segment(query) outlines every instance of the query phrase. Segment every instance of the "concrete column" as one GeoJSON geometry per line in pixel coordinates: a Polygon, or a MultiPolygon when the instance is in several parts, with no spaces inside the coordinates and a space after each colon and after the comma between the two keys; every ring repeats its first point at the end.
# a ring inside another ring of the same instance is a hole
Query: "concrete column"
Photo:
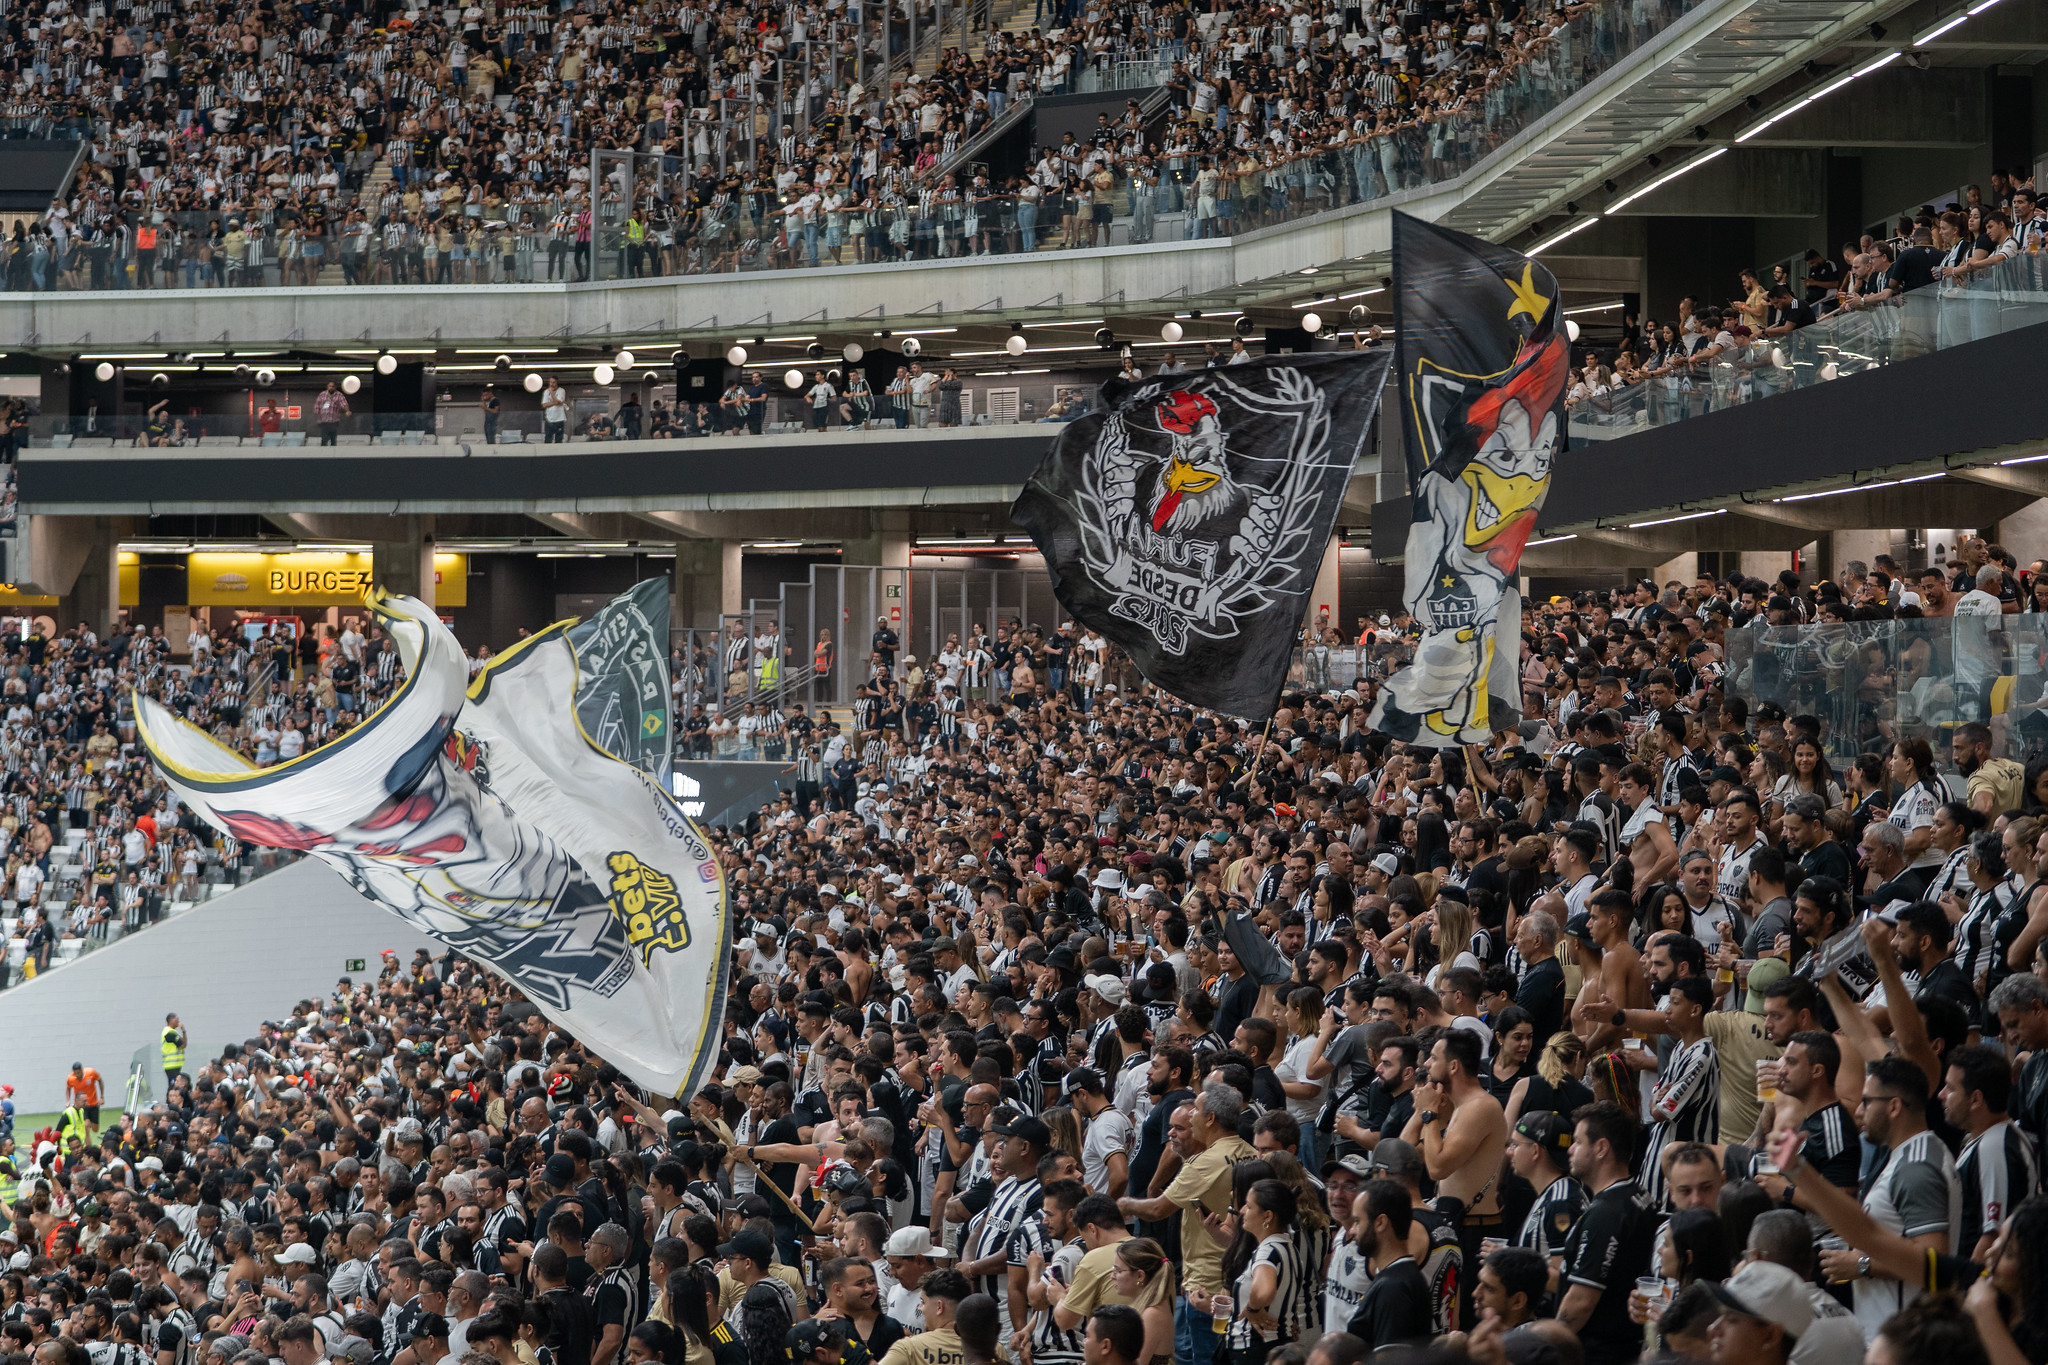
{"type": "Polygon", "coordinates": [[[1995,529],[1996,541],[2011,550],[2023,566],[2037,556],[2035,552],[2048,543],[2048,499],[2038,499],[1998,522],[1995,529]]]}
{"type": "MultiPolygon", "coordinates": [[[[62,518],[63,532],[78,566],[68,586],[56,589],[61,601],[56,615],[60,631],[82,621],[103,639],[119,616],[118,544],[130,525],[129,517],[62,518]]],[[[38,517],[37,522],[53,522],[61,519],[38,517]]]]}
{"type": "Polygon", "coordinates": [[[741,565],[743,543],[738,540],[692,540],[677,542],[672,581],[671,622],[675,628],[716,629],[721,614],[736,613],[742,609],[741,565]]]}
{"type": "Polygon", "coordinates": [[[846,538],[843,542],[842,563],[849,565],[909,568],[911,561],[910,514],[908,509],[880,509],[870,513],[870,531],[866,536],[846,538]]]}
{"type": "Polygon", "coordinates": [[[1893,541],[1893,532],[1887,528],[1873,529],[1837,529],[1830,533],[1833,562],[1818,566],[1830,578],[1837,578],[1842,564],[1851,560],[1861,561],[1867,568],[1878,555],[1890,553],[1893,541]]]}
{"type": "Polygon", "coordinates": [[[415,597],[429,606],[435,605],[435,588],[433,520],[432,515],[404,514],[381,519],[384,525],[370,536],[373,552],[373,570],[378,586],[391,593],[415,597]]]}
{"type": "Polygon", "coordinates": [[[1663,585],[1674,580],[1690,587],[1698,573],[1698,552],[1684,552],[1653,568],[1649,576],[1655,579],[1661,593],[1663,585]]]}
{"type": "Polygon", "coordinates": [[[1774,583],[1778,574],[1791,567],[1792,557],[1789,552],[1771,551],[1742,551],[1739,556],[1742,570],[1746,576],[1774,583]]]}
{"type": "Polygon", "coordinates": [[[1319,617],[1325,617],[1341,631],[1344,627],[1339,618],[1340,596],[1340,538],[1332,536],[1315,580],[1305,614],[1305,623],[1313,629],[1319,617]]]}

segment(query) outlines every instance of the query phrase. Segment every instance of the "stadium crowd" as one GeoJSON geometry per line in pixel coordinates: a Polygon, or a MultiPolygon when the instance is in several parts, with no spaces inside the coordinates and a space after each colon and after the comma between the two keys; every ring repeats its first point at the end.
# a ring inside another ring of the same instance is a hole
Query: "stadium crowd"
{"type": "MultiPolygon", "coordinates": [[[[2016,173],[1999,170],[1992,173],[1989,192],[1974,184],[1941,207],[1930,204],[1897,219],[1891,237],[1866,234],[1842,244],[1834,257],[1810,247],[1800,262],[1773,264],[1768,285],[1756,269],[1741,270],[1735,293],[1723,304],[1685,296],[1670,324],[1624,314],[1619,342],[1610,353],[1589,351],[1573,373],[1567,404],[1609,407],[1630,389],[1653,384],[1673,392],[1715,382],[1716,370],[1787,364],[1785,347],[1795,332],[1821,321],[1858,319],[1865,324],[1855,342],[1888,358],[1902,331],[1901,304],[1918,290],[1947,299],[1962,297],[1973,289],[2025,286],[1992,273],[2019,255],[2036,256],[2048,242],[2048,215],[2040,206],[2031,169],[2016,173]]],[[[1929,348],[1937,338],[1905,326],[1905,355],[1929,348]]],[[[1970,328],[1962,327],[1947,342],[1971,339],[1970,328]]]]}
{"type": "Polygon", "coordinates": [[[2048,1128],[2048,771],[1987,754],[1982,726],[1952,731],[1950,778],[1917,733],[1874,744],[1835,773],[1819,719],[1750,708],[1722,682],[1731,632],[1827,609],[1854,620],[1910,619],[1982,595],[2000,612],[2002,565],[2021,625],[2034,587],[1998,546],[1967,541],[1953,570],[1850,564],[1829,583],[1696,580],[1531,604],[1523,659],[1530,717],[1483,749],[1415,750],[1365,728],[1366,707],[1405,649],[1402,619],[1374,628],[1356,686],[1291,692],[1269,731],[1195,711],[1126,678],[1107,644],[1012,623],[925,668],[878,639],[878,689],[847,724],[804,722],[792,794],[714,838],[730,890],[734,961],[713,1081],[689,1096],[646,1095],[473,961],[393,961],[202,1059],[165,1043],[170,1095],[134,1116],[65,1111],[52,1132],[2,1142],[0,1343],[35,1365],[438,1365],[734,1365],[1028,1361],[1041,1365],[1350,1365],[1384,1349],[1441,1362],[2048,1362],[2039,1152],[2048,1128]],[[891,698],[914,671],[938,693],[974,693],[931,725],[891,698]]]}
{"type": "Polygon", "coordinates": [[[974,10],[972,53],[950,45],[961,10],[919,0],[921,75],[903,3],[783,6],[582,0],[557,7],[497,0],[446,9],[318,3],[233,9],[127,0],[83,10],[60,0],[9,10],[0,34],[1,113],[13,128],[89,139],[92,156],[56,207],[6,240],[0,278],[9,290],[552,280],[706,272],[1107,244],[1119,217],[1130,241],[1149,241],[1159,213],[1182,211],[1187,236],[1215,236],[1453,175],[1686,8],[1683,0],[1599,6],[1538,0],[1291,0],[1278,4],[1061,0],[1045,28],[981,30],[990,12],[974,10]],[[991,177],[959,152],[1008,107],[1037,93],[1163,87],[1165,104],[1103,117],[1093,136],[1042,147],[1020,175],[991,177]],[[619,158],[593,166],[595,149],[638,153],[635,172],[619,158]]]}
{"type": "Polygon", "coordinates": [[[143,628],[122,623],[103,640],[81,625],[52,638],[45,618],[29,616],[0,642],[0,762],[6,774],[0,788],[0,930],[22,944],[17,967],[0,966],[0,985],[46,970],[58,957],[157,922],[171,907],[200,900],[214,882],[235,880],[271,859],[179,810],[136,741],[132,689],[140,689],[201,724],[259,764],[288,759],[344,733],[396,682],[397,653],[373,626],[367,638],[353,627],[298,638],[190,623],[191,663],[171,667],[171,645],[161,625],[143,628]]]}

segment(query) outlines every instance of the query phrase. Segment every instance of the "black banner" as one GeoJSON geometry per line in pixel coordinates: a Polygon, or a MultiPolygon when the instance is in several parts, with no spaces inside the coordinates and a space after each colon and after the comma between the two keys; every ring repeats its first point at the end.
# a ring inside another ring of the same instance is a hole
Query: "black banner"
{"type": "Polygon", "coordinates": [[[1389,359],[1384,349],[1288,356],[1103,387],[1100,410],[1066,427],[1011,511],[1045,555],[1056,595],[1072,616],[1125,648],[1150,682],[1194,704],[1245,719],[1262,720],[1275,710],[1310,592],[1323,562],[1356,456],[1367,447],[1389,359]]]}

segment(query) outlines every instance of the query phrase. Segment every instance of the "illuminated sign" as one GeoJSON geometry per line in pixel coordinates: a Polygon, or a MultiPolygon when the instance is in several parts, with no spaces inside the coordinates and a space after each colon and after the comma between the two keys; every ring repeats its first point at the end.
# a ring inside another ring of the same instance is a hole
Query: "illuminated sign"
{"type": "Polygon", "coordinates": [[[701,784],[696,780],[679,772],[672,775],[674,791],[685,815],[692,819],[701,819],[705,813],[706,803],[701,796],[701,784]]]}

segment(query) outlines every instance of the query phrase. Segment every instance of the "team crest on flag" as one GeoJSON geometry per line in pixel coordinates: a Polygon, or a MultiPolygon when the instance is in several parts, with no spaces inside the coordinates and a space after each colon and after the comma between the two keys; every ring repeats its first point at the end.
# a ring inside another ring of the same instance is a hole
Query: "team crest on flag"
{"type": "Polygon", "coordinates": [[[1076,618],[1124,646],[1149,680],[1192,702],[1249,719],[1272,713],[1308,595],[1321,566],[1355,458],[1367,439],[1387,365],[1382,352],[1269,357],[1251,364],[1104,387],[1104,411],[1070,424],[1026,487],[1011,513],[1044,552],[1058,598],[1076,618]]]}

